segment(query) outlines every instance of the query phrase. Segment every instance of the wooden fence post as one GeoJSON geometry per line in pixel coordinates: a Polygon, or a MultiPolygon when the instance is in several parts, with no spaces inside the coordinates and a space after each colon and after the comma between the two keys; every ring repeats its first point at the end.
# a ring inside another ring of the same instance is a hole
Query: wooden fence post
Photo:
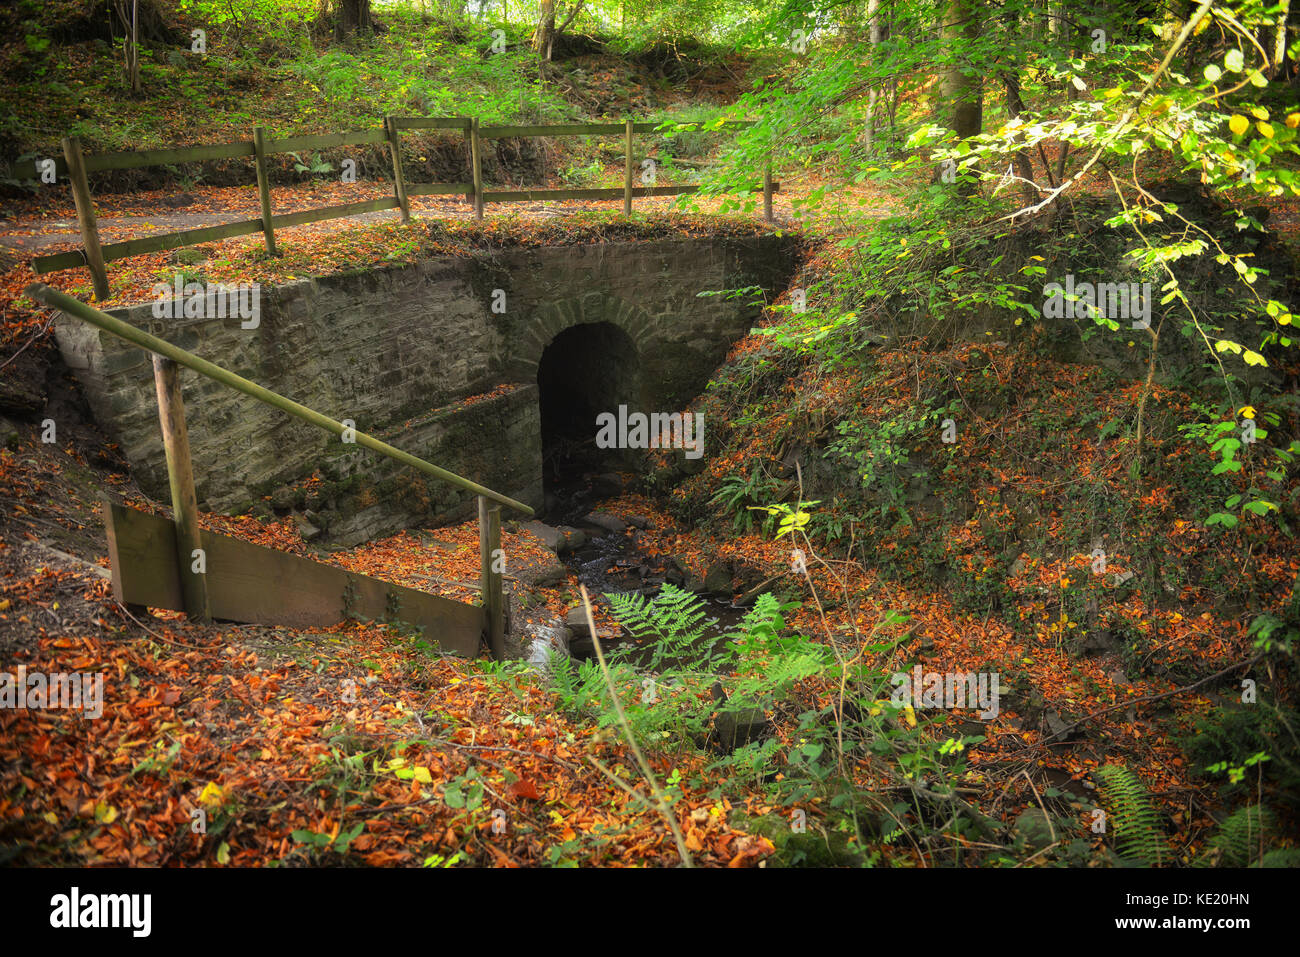
{"type": "Polygon", "coordinates": [[[152,358],[160,420],[165,448],[176,536],[178,570],[187,615],[193,620],[207,622],[210,618],[206,581],[206,554],[203,550],[178,364],[173,360],[154,354],[152,358]],[[198,562],[203,571],[194,571],[198,562]]]}
{"type": "Polygon", "coordinates": [[[624,191],[624,216],[630,216],[632,211],[633,157],[633,135],[634,125],[632,119],[627,119],[625,125],[625,168],[624,191]]]}
{"type": "Polygon", "coordinates": [[[402,223],[410,222],[410,207],[405,182],[400,150],[400,133],[394,117],[387,115],[384,119],[384,126],[388,139],[392,156],[395,184],[395,193],[401,212],[402,223]]]}
{"type": "Polygon", "coordinates": [[[478,496],[478,511],[481,571],[480,580],[485,634],[494,660],[503,660],[505,653],[504,635],[503,554],[501,550],[501,506],[490,503],[484,496],[478,496]]]}
{"type": "Polygon", "coordinates": [[[763,187],[764,209],[765,222],[770,223],[774,222],[773,211],[772,170],[770,157],[765,166],[763,187]]]}
{"type": "Polygon", "coordinates": [[[258,189],[266,250],[269,256],[278,256],[272,221],[272,209],[270,193],[269,176],[266,163],[266,137],[264,128],[257,126],[254,130],[254,148],[258,189]]]}
{"type": "Polygon", "coordinates": [[[470,135],[472,174],[472,182],[474,194],[475,217],[478,221],[483,219],[483,189],[481,163],[481,145],[479,135],[479,119],[475,118],[471,120],[470,135]]]}
{"type": "Polygon", "coordinates": [[[64,137],[62,144],[82,236],[86,263],[91,273],[96,298],[101,300],[109,298],[109,288],[104,261],[98,235],[93,203],[89,189],[82,150],[78,137],[64,137]]]}

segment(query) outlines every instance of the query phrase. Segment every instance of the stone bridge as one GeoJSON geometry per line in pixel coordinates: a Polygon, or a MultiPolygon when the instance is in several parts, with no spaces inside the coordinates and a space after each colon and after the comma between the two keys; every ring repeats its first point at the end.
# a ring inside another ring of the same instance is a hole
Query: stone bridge
{"type": "MultiPolygon", "coordinates": [[[[703,292],[757,287],[771,295],[787,286],[797,262],[798,240],[790,236],[760,235],[505,249],[312,279],[261,290],[257,327],[234,318],[155,318],[152,303],[113,311],[115,315],[305,405],[535,507],[543,504],[543,458],[548,446],[567,438],[594,437],[596,414],[624,405],[647,412],[679,412],[700,392],[735,340],[745,335],[760,312],[753,297],[699,296],[703,292]]],[[[203,509],[238,514],[266,500],[280,514],[295,513],[332,542],[345,545],[414,525],[431,525],[465,516],[472,504],[467,494],[332,437],[189,371],[182,373],[198,496],[203,509]]],[[[166,472],[148,354],[76,320],[60,316],[56,330],[64,360],[76,373],[95,418],[122,449],[142,488],[157,500],[168,501],[166,472]]]]}

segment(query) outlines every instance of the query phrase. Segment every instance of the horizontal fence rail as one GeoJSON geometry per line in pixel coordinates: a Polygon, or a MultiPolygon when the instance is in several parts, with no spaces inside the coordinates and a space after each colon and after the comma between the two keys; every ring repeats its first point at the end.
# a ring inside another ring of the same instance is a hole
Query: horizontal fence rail
{"type": "MultiPolygon", "coordinates": [[[[481,126],[476,118],[441,118],[388,116],[381,129],[272,139],[258,126],[251,140],[186,148],[85,155],[76,136],[63,139],[63,157],[55,160],[55,176],[67,175],[71,183],[83,242],[82,249],[33,258],[33,268],[37,275],[85,265],[91,273],[96,298],[109,298],[106,263],[129,257],[263,232],[267,254],[278,255],[275,230],[397,208],[404,223],[410,220],[410,196],[461,195],[474,204],[475,218],[482,219],[484,203],[541,201],[624,199],[624,213],[630,216],[633,198],[697,193],[698,186],[633,186],[633,135],[656,132],[663,125],[650,122],[481,126]],[[235,158],[250,157],[255,160],[261,217],[101,245],[87,177],[89,173],[235,158]],[[491,190],[484,188],[481,169],[483,141],[512,137],[609,136],[624,135],[625,171],[623,188],[491,190]],[[387,144],[393,167],[394,196],[278,215],[273,212],[266,156],[347,146],[387,144]],[[408,130],[461,130],[469,147],[472,182],[451,184],[407,183],[402,163],[399,133],[408,130]]],[[[772,196],[781,186],[771,178],[770,160],[765,167],[762,186],[752,188],[763,193],[765,221],[772,222],[772,196]]],[[[42,171],[36,160],[12,165],[10,178],[35,179],[42,171]]],[[[728,121],[711,129],[737,129],[752,126],[753,121],[728,121]]],[[[705,166],[709,164],[683,162],[683,166],[705,166]]]]}

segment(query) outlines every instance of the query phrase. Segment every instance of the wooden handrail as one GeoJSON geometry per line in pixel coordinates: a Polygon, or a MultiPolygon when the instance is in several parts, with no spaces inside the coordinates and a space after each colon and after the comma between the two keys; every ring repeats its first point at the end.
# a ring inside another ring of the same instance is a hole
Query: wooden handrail
{"type": "MultiPolygon", "coordinates": [[[[25,294],[47,305],[62,311],[145,350],[172,360],[200,374],[331,433],[341,435],[349,429],[341,423],[141,330],[123,321],[42,283],[34,283],[25,288],[25,294]]],[[[354,430],[356,443],[464,490],[519,511],[530,517],[534,515],[533,509],[518,501],[398,449],[361,431],[354,430]]]]}

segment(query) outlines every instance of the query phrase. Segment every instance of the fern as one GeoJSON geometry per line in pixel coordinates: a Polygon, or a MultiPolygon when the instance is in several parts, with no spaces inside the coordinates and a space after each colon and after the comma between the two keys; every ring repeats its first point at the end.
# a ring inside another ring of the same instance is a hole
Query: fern
{"type": "Polygon", "coordinates": [[[1255,866],[1263,868],[1295,868],[1300,867],[1300,848],[1286,848],[1267,851],[1255,866]]]}
{"type": "Polygon", "coordinates": [[[588,713],[594,704],[599,702],[604,685],[603,677],[595,663],[588,661],[577,665],[565,654],[552,650],[548,662],[548,669],[553,691],[560,697],[560,710],[572,713],[588,713]]]}
{"type": "MultiPolygon", "coordinates": [[[[753,507],[769,501],[774,497],[779,487],[779,483],[765,475],[756,464],[748,476],[733,474],[726,477],[719,488],[710,499],[711,504],[721,506],[724,513],[731,512],[733,530],[745,534],[753,531],[754,521],[753,507]]],[[[762,528],[765,534],[770,531],[773,520],[770,515],[762,521],[762,528]]]]}
{"type": "Polygon", "coordinates": [[[1102,797],[1107,806],[1115,837],[1115,846],[1123,862],[1140,866],[1158,866],[1165,851],[1164,841],[1160,833],[1158,816],[1143,785],[1129,769],[1121,765],[1107,765],[1096,770],[1102,797]]]}
{"type": "MultiPolygon", "coordinates": [[[[628,632],[639,641],[649,641],[651,645],[650,669],[658,670],[667,662],[677,659],[698,660],[707,666],[713,664],[718,655],[706,651],[704,633],[714,621],[706,616],[702,599],[692,593],[666,583],[652,600],[637,594],[612,594],[608,596],[613,615],[628,632]]],[[[622,654],[630,654],[632,649],[628,648],[622,654]]]]}
{"type": "Polygon", "coordinates": [[[1205,852],[1195,863],[1196,867],[1243,867],[1253,865],[1261,855],[1263,833],[1273,828],[1274,818],[1271,812],[1256,805],[1251,805],[1237,810],[1224,820],[1219,830],[1209,842],[1205,852]]]}
{"type": "Polygon", "coordinates": [[[771,640],[776,638],[779,632],[785,626],[781,612],[792,606],[783,606],[771,593],[764,593],[758,597],[754,605],[736,627],[728,636],[732,642],[746,641],[757,647],[766,646],[771,640]]]}

